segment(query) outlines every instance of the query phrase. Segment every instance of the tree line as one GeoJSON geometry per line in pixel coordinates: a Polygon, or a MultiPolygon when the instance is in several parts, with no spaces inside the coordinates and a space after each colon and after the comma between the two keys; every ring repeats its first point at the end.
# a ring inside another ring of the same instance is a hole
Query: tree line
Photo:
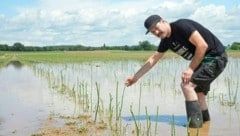
{"type": "Polygon", "coordinates": [[[124,50],[128,51],[133,50],[156,50],[157,48],[158,47],[153,44],[152,44],[148,41],[140,41],[137,45],[127,46],[129,45],[119,46],[107,46],[105,43],[104,45],[99,47],[95,47],[80,45],[62,45],[44,46],[43,47],[37,46],[26,46],[23,44],[19,42],[14,43],[12,46],[10,46],[6,44],[0,44],[0,51],[84,51],[101,50],[124,50]]]}
{"type": "MultiPolygon", "coordinates": [[[[80,45],[64,45],[46,46],[41,47],[39,46],[26,46],[23,44],[19,42],[14,43],[12,46],[10,46],[6,44],[0,44],[0,51],[83,51],[102,50],[119,50],[134,51],[147,50],[145,51],[156,50],[157,48],[157,46],[153,44],[152,44],[148,41],[141,41],[137,44],[139,45],[135,45],[129,46],[130,45],[118,46],[107,46],[105,43],[104,45],[99,47],[95,47],[80,45]]],[[[230,46],[229,44],[227,48],[234,50],[240,50],[240,42],[233,42],[230,46]]]]}

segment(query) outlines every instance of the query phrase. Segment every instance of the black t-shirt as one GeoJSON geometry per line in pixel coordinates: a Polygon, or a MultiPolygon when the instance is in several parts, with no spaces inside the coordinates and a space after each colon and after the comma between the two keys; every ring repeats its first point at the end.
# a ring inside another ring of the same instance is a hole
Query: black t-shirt
{"type": "Polygon", "coordinates": [[[201,35],[208,45],[208,48],[205,55],[219,55],[223,53],[225,49],[223,45],[218,38],[214,35],[207,29],[200,24],[192,20],[186,19],[180,19],[176,21],[171,23],[170,22],[171,32],[171,36],[168,38],[162,39],[158,47],[158,52],[164,52],[170,49],[174,52],[186,59],[191,60],[194,55],[195,51],[195,47],[189,40],[189,39],[191,35],[194,31],[198,31],[201,35]]]}

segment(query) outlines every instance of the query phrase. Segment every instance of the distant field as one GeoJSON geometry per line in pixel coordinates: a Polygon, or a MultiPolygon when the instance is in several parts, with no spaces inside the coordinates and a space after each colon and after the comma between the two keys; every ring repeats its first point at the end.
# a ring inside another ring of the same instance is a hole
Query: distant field
{"type": "MultiPolygon", "coordinates": [[[[40,62],[45,63],[66,63],[94,61],[106,61],[135,60],[144,61],[155,51],[111,51],[107,50],[109,51],[77,51],[47,52],[0,52],[0,65],[2,65],[7,62],[11,60],[16,60],[20,61],[24,63],[36,63],[40,62]]],[[[228,55],[234,57],[240,57],[240,52],[238,51],[234,51],[231,50],[227,51],[228,55]]],[[[171,52],[167,52],[165,56],[166,57],[176,57],[178,56],[171,52]]]]}
{"type": "Polygon", "coordinates": [[[22,61],[20,62],[32,63],[37,62],[56,63],[66,63],[77,62],[96,61],[107,61],[126,60],[145,60],[155,51],[65,51],[61,52],[0,52],[0,56],[7,58],[5,57],[10,55],[12,59],[22,61]]]}

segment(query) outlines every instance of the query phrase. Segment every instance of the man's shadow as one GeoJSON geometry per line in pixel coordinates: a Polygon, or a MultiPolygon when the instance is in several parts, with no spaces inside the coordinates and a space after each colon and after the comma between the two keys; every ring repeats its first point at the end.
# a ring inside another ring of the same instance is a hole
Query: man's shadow
{"type": "Polygon", "coordinates": [[[123,117],[122,116],[123,120],[128,121],[134,121],[134,119],[135,118],[136,121],[140,121],[147,120],[158,122],[166,123],[172,125],[184,127],[188,126],[187,125],[187,117],[183,115],[157,115],[159,116],[155,115],[147,115],[149,116],[143,115],[139,115],[141,116],[133,116],[135,117],[133,118],[132,116],[127,116],[123,117]]]}

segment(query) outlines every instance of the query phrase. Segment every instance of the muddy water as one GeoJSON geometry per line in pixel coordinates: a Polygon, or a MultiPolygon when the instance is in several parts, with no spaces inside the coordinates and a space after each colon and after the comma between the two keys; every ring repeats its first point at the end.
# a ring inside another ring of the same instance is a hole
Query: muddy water
{"type": "Polygon", "coordinates": [[[42,127],[42,120],[47,118],[53,113],[58,113],[59,110],[62,113],[67,110],[67,106],[64,107],[65,103],[71,105],[71,103],[65,102],[60,101],[58,97],[53,95],[51,91],[48,86],[47,82],[43,80],[36,76],[32,70],[25,66],[12,64],[9,64],[8,66],[0,70],[0,136],[14,135],[18,135],[22,136],[29,135],[35,131],[42,127]]]}
{"type": "MultiPolygon", "coordinates": [[[[146,123],[146,110],[150,117],[153,135],[155,122],[157,122],[157,135],[171,135],[173,132],[171,124],[174,116],[175,129],[174,132],[178,135],[187,135],[185,108],[184,99],[180,89],[180,72],[189,64],[181,59],[167,59],[158,64],[134,86],[125,89],[123,83],[125,78],[136,72],[143,62],[128,61],[120,62],[97,62],[78,64],[37,64],[30,67],[24,66],[17,67],[11,65],[0,70],[0,81],[1,85],[0,96],[0,135],[28,135],[37,130],[44,127],[42,124],[42,120],[53,114],[72,116],[78,116],[85,110],[90,111],[94,110],[97,99],[95,82],[100,85],[100,92],[101,104],[105,110],[108,108],[110,103],[110,94],[113,98],[112,105],[115,106],[117,100],[120,104],[122,92],[125,90],[122,113],[123,125],[127,130],[126,135],[130,135],[134,129],[134,123],[130,111],[130,104],[137,120],[143,124],[143,130],[146,123]],[[76,101],[78,92],[84,93],[88,102],[88,106],[79,104],[76,101]],[[157,107],[159,107],[159,112],[157,117],[157,107]],[[73,94],[70,90],[76,91],[73,94]]],[[[205,123],[199,133],[202,135],[219,136],[231,135],[236,136],[240,135],[240,94],[238,93],[240,72],[239,74],[240,59],[230,59],[229,64],[224,72],[212,85],[207,99],[211,116],[211,122],[205,123]]],[[[195,130],[191,130],[191,133],[196,134],[195,130]]]]}

